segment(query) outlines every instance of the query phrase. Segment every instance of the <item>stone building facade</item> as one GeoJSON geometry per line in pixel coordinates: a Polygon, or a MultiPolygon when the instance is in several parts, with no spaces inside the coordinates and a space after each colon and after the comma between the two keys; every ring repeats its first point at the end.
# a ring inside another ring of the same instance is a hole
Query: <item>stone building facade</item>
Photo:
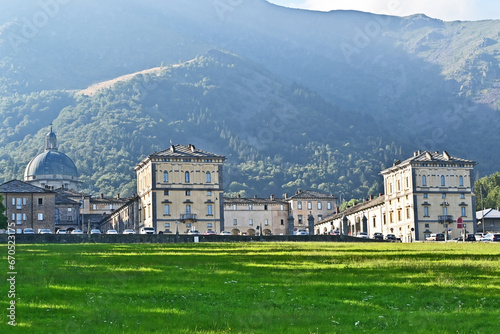
{"type": "Polygon", "coordinates": [[[26,228],[33,228],[36,234],[41,229],[50,229],[53,234],[55,231],[55,201],[56,193],[43,188],[38,187],[22,181],[17,180],[13,180],[0,185],[0,194],[3,198],[4,204],[6,208],[5,215],[8,220],[8,224],[14,223],[15,227],[16,233],[21,233],[26,228]]]}
{"type": "Polygon", "coordinates": [[[154,227],[157,232],[168,230],[175,232],[185,233],[189,230],[197,230],[202,231],[211,230],[217,233],[225,229],[224,223],[223,204],[223,163],[226,157],[197,149],[194,145],[174,145],[160,152],[156,152],[148,156],[135,167],[139,200],[139,227],[154,227]]]}

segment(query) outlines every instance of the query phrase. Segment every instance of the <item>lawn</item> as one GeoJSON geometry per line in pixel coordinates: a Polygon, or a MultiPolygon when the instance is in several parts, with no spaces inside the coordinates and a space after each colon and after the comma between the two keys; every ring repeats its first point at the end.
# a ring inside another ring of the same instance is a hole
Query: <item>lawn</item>
{"type": "MultiPolygon", "coordinates": [[[[8,326],[9,284],[4,278],[0,284],[2,317],[0,333],[274,333],[498,333],[500,326],[500,245],[488,243],[420,243],[416,244],[372,243],[253,243],[146,244],[114,244],[16,245],[16,327],[8,326]]],[[[7,245],[0,245],[4,271],[7,277],[7,245]]]]}

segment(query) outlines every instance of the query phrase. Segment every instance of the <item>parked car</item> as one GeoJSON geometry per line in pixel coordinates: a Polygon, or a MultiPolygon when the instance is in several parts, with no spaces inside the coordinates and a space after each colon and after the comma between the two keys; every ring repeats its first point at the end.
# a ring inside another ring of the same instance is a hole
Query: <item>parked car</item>
{"type": "Polygon", "coordinates": [[[384,236],[383,238],[383,233],[379,232],[375,232],[373,235],[373,239],[379,240],[383,240],[384,236]]]}
{"type": "Polygon", "coordinates": [[[83,234],[83,231],[78,229],[74,230],[70,233],[73,234],[79,234],[77,235],[82,234],[83,234]]]}
{"type": "Polygon", "coordinates": [[[219,234],[222,235],[232,235],[231,232],[227,231],[223,231],[219,234]]]}
{"type": "Polygon", "coordinates": [[[140,234],[156,234],[156,231],[154,227],[143,227],[142,229],[141,227],[140,234]]]}
{"type": "Polygon", "coordinates": [[[482,239],[484,235],[482,233],[480,234],[476,234],[475,237],[476,241],[480,241],[481,237],[482,239]]]}
{"type": "Polygon", "coordinates": [[[200,234],[198,230],[190,230],[186,233],[189,235],[198,235],[200,234]]]}
{"type": "Polygon", "coordinates": [[[205,235],[216,235],[216,232],[211,230],[207,230],[205,233],[205,235]]]}
{"type": "Polygon", "coordinates": [[[364,232],[358,232],[356,236],[356,237],[361,238],[369,239],[367,238],[369,238],[368,233],[364,232]]]}
{"type": "Polygon", "coordinates": [[[125,229],[123,232],[123,234],[135,234],[135,231],[132,229],[125,229]]]}
{"type": "Polygon", "coordinates": [[[426,237],[426,241],[445,241],[445,237],[443,233],[432,233],[427,239],[426,237]]]}
{"type": "Polygon", "coordinates": [[[476,241],[475,235],[473,234],[467,234],[465,238],[465,241],[476,241]]]}
{"type": "Polygon", "coordinates": [[[172,231],[170,229],[166,229],[163,231],[159,231],[159,234],[172,234],[172,231]]]}
{"type": "Polygon", "coordinates": [[[331,235],[340,235],[340,231],[338,230],[333,230],[335,231],[331,231],[331,235]]]}
{"type": "Polygon", "coordinates": [[[59,229],[56,233],[57,234],[67,234],[67,231],[63,229],[59,229]]]}
{"type": "Polygon", "coordinates": [[[295,234],[296,235],[307,235],[309,234],[307,230],[305,229],[298,229],[295,234]]]}
{"type": "Polygon", "coordinates": [[[500,233],[494,233],[493,236],[493,241],[496,242],[500,242],[500,233]]]}
{"type": "Polygon", "coordinates": [[[90,233],[91,234],[101,234],[101,231],[98,229],[92,229],[90,233]]]}
{"type": "Polygon", "coordinates": [[[396,234],[387,234],[386,236],[386,240],[392,241],[396,241],[397,239],[395,235],[396,234]]]}
{"type": "Polygon", "coordinates": [[[26,228],[23,230],[23,234],[35,234],[34,230],[31,228],[26,228]]]}
{"type": "Polygon", "coordinates": [[[488,234],[484,236],[484,237],[479,240],[481,241],[488,242],[492,242],[494,241],[499,242],[500,240],[500,233],[488,233],[488,234]]]}
{"type": "Polygon", "coordinates": [[[39,229],[38,232],[38,234],[52,234],[51,230],[49,229],[39,229]]]}

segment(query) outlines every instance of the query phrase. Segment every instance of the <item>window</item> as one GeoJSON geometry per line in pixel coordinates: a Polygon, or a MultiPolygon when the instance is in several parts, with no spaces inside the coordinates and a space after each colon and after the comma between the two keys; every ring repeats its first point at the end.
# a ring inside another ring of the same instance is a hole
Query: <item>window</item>
{"type": "Polygon", "coordinates": [[[190,183],[190,174],[189,172],[185,172],[185,183],[190,183]]]}
{"type": "Polygon", "coordinates": [[[302,208],[302,202],[300,201],[296,204],[298,204],[298,209],[301,210],[302,208]]]}
{"type": "Polygon", "coordinates": [[[459,186],[462,187],[464,186],[464,180],[463,176],[460,176],[459,179],[459,186]]]}
{"type": "Polygon", "coordinates": [[[233,210],[236,211],[237,209],[237,205],[235,205],[237,204],[233,205],[233,210]]]}
{"type": "Polygon", "coordinates": [[[465,194],[463,193],[461,193],[460,197],[461,199],[465,199],[465,194]]]}
{"type": "Polygon", "coordinates": [[[164,190],[164,196],[169,196],[169,190],[164,190]]]}
{"type": "Polygon", "coordinates": [[[43,221],[44,220],[43,215],[43,213],[38,213],[38,221],[43,221]]]}
{"type": "Polygon", "coordinates": [[[169,174],[166,170],[164,173],[163,171],[163,182],[169,182],[169,174]]]}
{"type": "Polygon", "coordinates": [[[267,211],[268,209],[268,205],[264,205],[264,210],[267,211]]]}
{"type": "Polygon", "coordinates": [[[402,210],[400,209],[398,209],[397,213],[398,217],[398,221],[402,221],[402,210]]]}
{"type": "Polygon", "coordinates": [[[312,210],[312,202],[308,202],[307,204],[307,208],[308,210],[312,210]]]}
{"type": "Polygon", "coordinates": [[[422,177],[422,186],[427,186],[427,178],[424,174],[422,177]]]}
{"type": "Polygon", "coordinates": [[[253,210],[253,206],[251,203],[249,206],[249,210],[252,211],[253,210]]]}
{"type": "Polygon", "coordinates": [[[466,217],[466,209],[467,208],[463,207],[461,209],[461,215],[462,217],[466,217]]]}
{"type": "Polygon", "coordinates": [[[446,193],[443,193],[442,195],[442,199],[445,199],[446,197],[446,193]]]}
{"type": "Polygon", "coordinates": [[[237,224],[237,219],[233,219],[233,225],[236,226],[237,224]]]}
{"type": "Polygon", "coordinates": [[[110,204],[109,207],[110,210],[113,210],[113,204],[110,204]]]}
{"type": "Polygon", "coordinates": [[[284,211],[284,205],[281,205],[280,209],[282,210],[280,211],[284,211]]]}
{"type": "Polygon", "coordinates": [[[193,227],[192,226],[192,224],[190,223],[186,223],[186,227],[189,228],[193,227]]]}
{"type": "Polygon", "coordinates": [[[429,207],[425,206],[427,207],[424,207],[424,217],[429,217],[429,207]]]}
{"type": "Polygon", "coordinates": [[[25,206],[27,204],[26,200],[27,202],[26,198],[23,198],[23,205],[25,206]]]}
{"type": "Polygon", "coordinates": [[[16,209],[22,209],[22,198],[17,198],[16,201],[16,209]]]}
{"type": "Polygon", "coordinates": [[[405,180],[405,187],[408,188],[409,188],[409,177],[406,177],[405,180]]]}
{"type": "Polygon", "coordinates": [[[207,191],[207,196],[212,196],[212,191],[207,191]]]}
{"type": "Polygon", "coordinates": [[[280,219],[282,220],[280,222],[283,227],[284,224],[284,219],[280,219]]]}
{"type": "Polygon", "coordinates": [[[23,221],[26,221],[27,220],[27,216],[24,212],[23,214],[23,221]]]}
{"type": "Polygon", "coordinates": [[[97,210],[97,205],[95,204],[93,204],[92,208],[94,209],[92,210],[97,210]]]}
{"type": "Polygon", "coordinates": [[[445,186],[445,176],[442,175],[440,178],[441,180],[441,186],[445,186]]]}
{"type": "Polygon", "coordinates": [[[322,210],[322,203],[320,202],[318,202],[317,205],[318,210],[322,210]]]}
{"type": "Polygon", "coordinates": [[[72,212],[72,208],[68,208],[67,210],[68,212],[72,212]]]}
{"type": "Polygon", "coordinates": [[[207,223],[207,228],[211,229],[213,226],[213,224],[211,223],[207,223]]]}
{"type": "Polygon", "coordinates": [[[375,229],[376,225],[376,217],[373,217],[373,226],[375,229]]]}
{"type": "Polygon", "coordinates": [[[186,190],[185,193],[186,196],[191,196],[191,191],[190,190],[186,190]]]}
{"type": "Polygon", "coordinates": [[[164,215],[170,215],[170,206],[169,204],[165,204],[164,207],[164,215]]]}
{"type": "Polygon", "coordinates": [[[68,221],[72,222],[70,221],[72,221],[72,216],[68,216],[68,221]]]}
{"type": "Polygon", "coordinates": [[[298,215],[298,224],[302,224],[303,222],[303,216],[302,215],[298,215]]]}
{"type": "Polygon", "coordinates": [[[410,209],[408,206],[406,209],[406,219],[410,219],[411,215],[410,209]]]}
{"type": "Polygon", "coordinates": [[[189,205],[186,205],[186,214],[191,214],[191,205],[187,204],[189,205]]]}
{"type": "Polygon", "coordinates": [[[17,213],[16,216],[16,223],[17,225],[21,225],[22,223],[22,217],[23,217],[21,213],[17,213]]]}
{"type": "Polygon", "coordinates": [[[401,180],[397,180],[397,190],[400,191],[401,191],[401,180]]]}
{"type": "Polygon", "coordinates": [[[164,226],[166,228],[170,228],[170,223],[165,223],[164,226]]]}
{"type": "Polygon", "coordinates": [[[267,218],[265,221],[265,226],[268,226],[269,224],[269,222],[267,218]]]}
{"type": "Polygon", "coordinates": [[[324,218],[323,217],[322,215],[318,215],[318,221],[320,221],[324,218]]]}
{"type": "Polygon", "coordinates": [[[428,197],[428,193],[424,193],[423,196],[424,199],[427,199],[428,197]]]}
{"type": "Polygon", "coordinates": [[[249,224],[251,227],[253,224],[253,219],[250,219],[249,224]]]}
{"type": "Polygon", "coordinates": [[[210,203],[208,206],[207,204],[207,215],[213,215],[213,207],[210,203]]]}
{"type": "Polygon", "coordinates": [[[331,202],[327,202],[327,210],[332,210],[332,203],[331,202]]]}
{"type": "Polygon", "coordinates": [[[443,216],[447,216],[447,207],[443,207],[443,216]]]}
{"type": "Polygon", "coordinates": [[[206,172],[206,183],[211,183],[211,174],[210,172],[206,172]]]}
{"type": "Polygon", "coordinates": [[[426,223],[425,226],[425,228],[429,228],[430,226],[430,224],[426,223]]]}

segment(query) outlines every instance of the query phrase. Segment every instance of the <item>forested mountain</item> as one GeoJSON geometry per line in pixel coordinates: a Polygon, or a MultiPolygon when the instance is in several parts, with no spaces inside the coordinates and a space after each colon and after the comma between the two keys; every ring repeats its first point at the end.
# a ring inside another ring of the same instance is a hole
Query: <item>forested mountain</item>
{"type": "Polygon", "coordinates": [[[325,13],[283,8],[261,0],[245,1],[165,0],[52,1],[41,2],[23,1],[1,1],[0,28],[0,182],[20,177],[28,161],[43,149],[44,137],[52,121],[62,150],[74,160],[88,189],[97,192],[130,194],[135,192],[133,166],[146,155],[174,143],[191,144],[227,156],[226,189],[231,192],[244,191],[246,195],[293,192],[298,188],[314,188],[345,197],[361,197],[381,191],[379,171],[396,159],[406,159],[415,149],[446,150],[453,155],[479,161],[478,172],[483,175],[498,170],[499,157],[497,146],[486,145],[500,140],[497,123],[500,106],[500,21],[462,22],[444,22],[419,15],[402,18],[347,11],[325,13]]]}

